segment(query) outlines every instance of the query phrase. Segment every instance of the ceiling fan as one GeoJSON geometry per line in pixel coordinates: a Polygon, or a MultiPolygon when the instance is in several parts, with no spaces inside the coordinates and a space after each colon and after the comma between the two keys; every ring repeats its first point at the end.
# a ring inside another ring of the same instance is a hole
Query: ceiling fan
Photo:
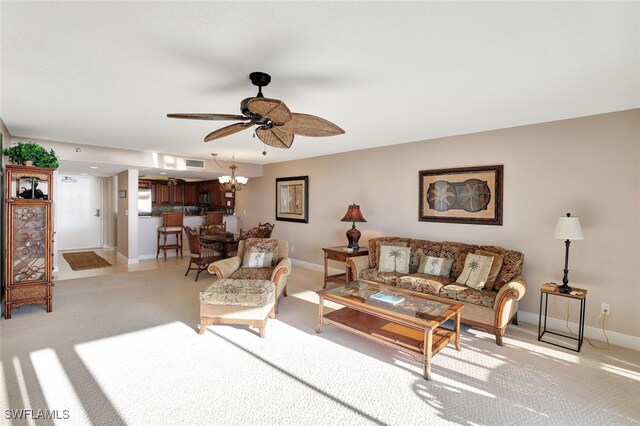
{"type": "Polygon", "coordinates": [[[256,96],[242,100],[240,108],[243,115],[226,114],[188,113],[178,113],[166,114],[171,118],[210,120],[218,121],[233,120],[240,122],[226,126],[212,132],[205,136],[204,141],[207,142],[236,133],[256,125],[255,133],[261,141],[268,145],[278,148],[290,148],[296,135],[318,137],[339,135],[344,133],[343,129],[325,119],[313,115],[291,112],[287,106],[281,100],[265,98],[262,93],[262,88],[270,84],[271,78],[268,74],[261,72],[252,72],[249,77],[252,83],[259,88],[256,96]]]}
{"type": "Polygon", "coordinates": [[[178,183],[182,183],[186,182],[186,180],[181,178],[171,177],[167,177],[167,181],[168,185],[177,185],[178,183]]]}

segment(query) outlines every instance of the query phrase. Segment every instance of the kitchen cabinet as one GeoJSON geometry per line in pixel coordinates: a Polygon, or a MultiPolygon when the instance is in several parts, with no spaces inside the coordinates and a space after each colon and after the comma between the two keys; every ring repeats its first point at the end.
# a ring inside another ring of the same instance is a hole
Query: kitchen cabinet
{"type": "Polygon", "coordinates": [[[156,182],[155,195],[156,204],[161,205],[171,205],[170,192],[170,186],[166,183],[156,182]]]}
{"type": "Polygon", "coordinates": [[[194,206],[198,204],[198,198],[197,187],[196,183],[188,182],[184,184],[183,204],[189,206],[194,206]]]}
{"type": "Polygon", "coordinates": [[[160,205],[183,205],[184,199],[184,184],[170,185],[167,183],[156,182],[155,187],[155,204],[160,205]]]}
{"type": "Polygon", "coordinates": [[[151,189],[152,205],[154,205],[154,207],[157,203],[157,192],[156,194],[158,184],[155,182],[151,182],[151,189]]]}
{"type": "Polygon", "coordinates": [[[152,187],[152,182],[149,180],[139,180],[138,187],[140,189],[151,189],[152,187]]]}
{"type": "Polygon", "coordinates": [[[170,204],[175,205],[183,205],[184,203],[184,184],[180,183],[176,185],[169,185],[170,187],[170,204]]]}
{"type": "Polygon", "coordinates": [[[211,204],[214,206],[225,206],[224,195],[220,188],[220,185],[218,181],[211,181],[210,184],[210,189],[212,196],[211,195],[212,200],[211,204]]]}

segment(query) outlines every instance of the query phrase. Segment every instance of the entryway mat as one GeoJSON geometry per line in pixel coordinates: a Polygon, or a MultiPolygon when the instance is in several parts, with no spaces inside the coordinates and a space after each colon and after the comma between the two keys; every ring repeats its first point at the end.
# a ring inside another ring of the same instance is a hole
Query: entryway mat
{"type": "Polygon", "coordinates": [[[63,253],[62,255],[69,264],[73,271],[101,268],[112,266],[108,261],[101,257],[93,251],[88,251],[84,252],[63,253]]]}

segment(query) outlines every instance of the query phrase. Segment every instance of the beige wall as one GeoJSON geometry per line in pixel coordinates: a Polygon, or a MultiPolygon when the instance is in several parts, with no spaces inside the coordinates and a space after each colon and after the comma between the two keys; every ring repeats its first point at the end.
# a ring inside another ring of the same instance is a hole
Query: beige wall
{"type": "Polygon", "coordinates": [[[117,219],[118,209],[117,186],[118,176],[111,176],[113,177],[103,178],[103,231],[103,245],[110,248],[117,246],[117,219]]]}
{"type": "Polygon", "coordinates": [[[138,170],[128,170],[117,175],[117,185],[118,191],[126,191],[126,197],[122,198],[118,197],[117,202],[117,254],[125,258],[128,263],[138,263],[138,226],[137,203],[138,179],[138,170]]]}
{"type": "MultiPolygon", "coordinates": [[[[117,203],[117,230],[116,234],[117,248],[117,252],[127,258],[129,254],[128,237],[128,222],[124,214],[127,208],[127,199],[118,198],[117,203]]],[[[117,192],[127,190],[129,177],[127,171],[117,174],[117,192]]]]}
{"type": "MultiPolygon", "coordinates": [[[[310,180],[310,220],[308,224],[275,221],[274,237],[289,240],[292,258],[316,264],[324,262],[321,247],[346,244],[345,233],[351,224],[340,221],[350,203],[358,203],[367,222],[356,225],[362,232],[361,244],[374,236],[391,235],[484,244],[494,244],[521,251],[525,254],[524,273],[530,285],[521,303],[521,311],[537,314],[539,307],[539,287],[547,281],[561,282],[564,257],[564,243],[552,237],[557,218],[569,211],[580,218],[586,239],[571,243],[569,274],[570,284],[588,289],[587,326],[596,327],[602,301],[611,304],[611,313],[606,322],[607,329],[640,338],[640,248],[640,110],[628,111],[385,147],[275,164],[264,166],[264,177],[251,179],[245,191],[238,193],[237,214],[242,214],[245,227],[275,219],[275,177],[308,175],[310,180]],[[418,222],[418,170],[494,164],[504,164],[504,226],[494,226],[418,222]]],[[[552,317],[563,319],[567,304],[554,299],[550,304],[552,317]]],[[[298,138],[297,144],[322,143],[322,139],[298,138]]]]}

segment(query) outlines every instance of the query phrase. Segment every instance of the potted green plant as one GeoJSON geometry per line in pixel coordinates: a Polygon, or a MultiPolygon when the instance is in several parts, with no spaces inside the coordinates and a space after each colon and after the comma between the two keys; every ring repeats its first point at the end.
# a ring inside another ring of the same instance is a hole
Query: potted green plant
{"type": "Polygon", "coordinates": [[[22,142],[22,141],[15,145],[4,149],[3,154],[9,157],[10,161],[15,164],[24,165],[32,165],[37,167],[54,168],[54,169],[59,167],[59,161],[53,149],[48,151],[43,147],[36,143],[28,141],[22,142]]]}

